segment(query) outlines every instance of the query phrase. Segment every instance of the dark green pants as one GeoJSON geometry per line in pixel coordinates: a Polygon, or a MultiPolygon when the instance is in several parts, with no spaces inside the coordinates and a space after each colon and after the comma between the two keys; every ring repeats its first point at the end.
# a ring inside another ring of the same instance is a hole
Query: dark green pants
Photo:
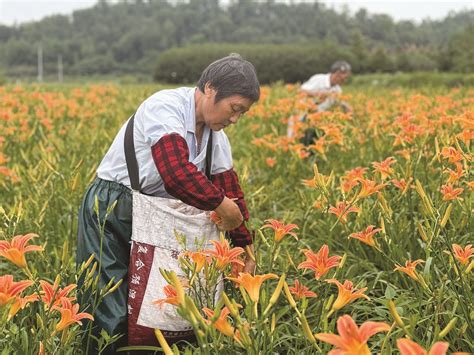
{"type": "MultiPolygon", "coordinates": [[[[114,284],[123,278],[123,282],[116,291],[106,296],[94,313],[93,329],[92,334],[98,337],[102,328],[110,335],[125,334],[107,353],[115,353],[114,349],[127,344],[127,309],[128,287],[127,276],[129,261],[132,219],[132,203],[131,190],[121,184],[96,178],[86,191],[79,214],[78,225],[78,237],[76,262],[78,266],[94,253],[94,260],[99,266],[99,259],[101,254],[99,289],[103,287],[114,277],[114,284]],[[112,205],[116,201],[118,202],[105,221],[107,208],[112,205]],[[97,216],[95,209],[96,195],[98,200],[99,216],[97,216]],[[102,254],[101,251],[101,227],[105,222],[105,226],[102,238],[102,254]]],[[[79,283],[79,291],[78,300],[82,307],[87,306],[86,311],[91,311],[94,295],[84,290],[81,284],[83,279],[79,283]]],[[[94,353],[94,343],[89,348],[89,353],[94,353]]]]}

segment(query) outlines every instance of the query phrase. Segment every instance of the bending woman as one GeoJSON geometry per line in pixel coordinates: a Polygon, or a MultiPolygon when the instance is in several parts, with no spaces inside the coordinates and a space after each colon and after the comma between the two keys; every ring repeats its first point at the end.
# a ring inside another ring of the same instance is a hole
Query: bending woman
{"type": "MultiPolygon", "coordinates": [[[[223,129],[232,124],[236,124],[241,116],[259,99],[260,91],[259,84],[253,64],[234,54],[211,63],[203,72],[197,86],[158,91],[141,103],[134,116],[133,136],[141,189],[144,194],[180,200],[186,204],[205,211],[215,211],[220,218],[219,229],[228,232],[234,246],[252,245],[251,235],[243,223],[249,217],[243,193],[232,165],[231,147],[223,129]],[[212,131],[212,138],[210,179],[205,175],[207,146],[212,131]]],[[[103,287],[114,277],[114,282],[123,281],[117,291],[107,296],[94,313],[94,335],[98,335],[103,328],[110,336],[127,333],[127,299],[128,295],[127,274],[129,263],[132,213],[131,185],[124,150],[124,139],[127,122],[121,128],[97,170],[97,176],[85,193],[79,215],[77,258],[78,265],[94,254],[98,263],[101,245],[100,230],[96,220],[103,220],[108,206],[117,201],[105,224],[105,233],[102,244],[100,279],[99,287],[103,287]],[[99,203],[99,217],[94,210],[96,195],[99,203]]],[[[251,258],[246,257],[244,272],[253,272],[255,265],[251,258]]],[[[114,348],[125,345],[126,336],[107,352],[114,353],[114,348]]]]}

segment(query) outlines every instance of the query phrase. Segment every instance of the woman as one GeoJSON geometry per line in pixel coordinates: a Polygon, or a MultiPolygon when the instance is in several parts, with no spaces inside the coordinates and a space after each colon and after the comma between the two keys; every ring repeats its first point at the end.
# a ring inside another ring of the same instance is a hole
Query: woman
{"type": "MultiPolygon", "coordinates": [[[[258,101],[260,92],[258,79],[253,65],[235,53],[210,64],[203,72],[196,88],[182,88],[159,91],[145,100],[135,113],[133,137],[142,193],[155,196],[177,199],[200,210],[215,211],[220,218],[219,230],[228,231],[234,246],[244,247],[252,244],[251,235],[243,223],[249,216],[237,176],[233,169],[230,145],[223,129],[231,124],[235,124],[254,102],[258,101]],[[204,174],[208,141],[212,132],[212,165],[210,171],[210,179],[204,174]]],[[[85,262],[93,253],[98,262],[101,247],[100,230],[94,210],[96,195],[99,203],[99,220],[103,221],[108,206],[117,201],[105,224],[105,235],[102,242],[100,285],[106,285],[114,276],[114,282],[124,280],[118,290],[106,297],[95,312],[94,334],[98,334],[102,328],[110,335],[127,333],[127,274],[130,251],[131,225],[131,190],[124,150],[124,138],[127,122],[120,130],[97,170],[97,177],[85,193],[79,216],[77,263],[85,262]]],[[[246,257],[244,272],[253,272],[255,265],[251,258],[246,257]]],[[[122,337],[121,345],[126,341],[126,337],[122,337]]]]}

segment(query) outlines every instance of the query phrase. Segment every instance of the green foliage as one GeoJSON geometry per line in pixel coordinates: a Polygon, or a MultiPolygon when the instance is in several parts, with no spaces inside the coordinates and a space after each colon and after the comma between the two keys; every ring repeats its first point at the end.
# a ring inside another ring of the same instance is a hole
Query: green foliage
{"type": "Polygon", "coordinates": [[[322,43],[318,45],[240,45],[224,44],[197,45],[169,50],[160,56],[154,76],[155,80],[172,83],[189,83],[196,82],[204,68],[213,61],[234,52],[241,54],[244,58],[253,63],[256,68],[260,82],[267,83],[279,81],[292,82],[303,81],[317,72],[327,72],[329,67],[335,60],[343,58],[352,62],[351,53],[347,50],[330,43],[322,43]],[[198,51],[199,56],[195,56],[198,51]]]}
{"type": "Polygon", "coordinates": [[[6,79],[4,75],[3,71],[0,67],[0,86],[5,84],[6,83],[6,79]]]}
{"type": "Polygon", "coordinates": [[[378,47],[372,54],[369,60],[370,62],[369,66],[373,71],[380,72],[393,72],[395,69],[395,64],[392,59],[387,52],[383,47],[378,47]]]}
{"type": "Polygon", "coordinates": [[[462,32],[455,35],[450,43],[449,48],[448,54],[451,61],[451,70],[456,71],[468,73],[474,72],[474,25],[471,25],[462,32]]]}
{"type": "MultiPolygon", "coordinates": [[[[255,65],[260,82],[264,84],[280,81],[293,83],[306,81],[312,74],[328,72],[331,64],[338,59],[345,59],[351,63],[356,74],[362,72],[378,72],[374,75],[356,75],[350,80],[356,85],[420,87],[418,86],[444,86],[453,87],[465,85],[474,86],[474,75],[458,73],[444,73],[428,72],[436,69],[437,62],[429,52],[412,50],[407,51],[399,50],[396,56],[392,56],[382,46],[372,52],[368,52],[366,46],[361,38],[355,33],[352,46],[339,46],[327,41],[309,44],[281,45],[218,44],[196,45],[172,49],[163,53],[157,63],[154,76],[156,81],[174,84],[187,84],[197,82],[203,69],[213,61],[234,52],[238,53],[255,65]]],[[[457,69],[462,72],[472,64],[466,56],[460,56],[455,63],[460,63],[457,69]]]]}
{"type": "Polygon", "coordinates": [[[397,69],[403,72],[424,71],[433,71],[438,68],[438,64],[437,59],[433,57],[433,54],[426,50],[416,50],[412,49],[408,50],[398,50],[394,63],[397,69]]]}
{"type": "Polygon", "coordinates": [[[368,71],[369,65],[369,55],[370,53],[367,41],[367,39],[362,35],[360,31],[352,33],[351,40],[350,49],[354,57],[354,61],[351,64],[353,72],[356,73],[364,72],[368,71]]]}
{"type": "Polygon", "coordinates": [[[379,71],[448,69],[466,71],[472,67],[472,48],[465,44],[449,50],[456,53],[451,62],[446,63],[446,56],[440,54],[430,61],[428,67],[418,65],[413,52],[438,54],[440,48],[448,43],[452,37],[463,31],[472,23],[473,10],[452,14],[442,20],[436,21],[427,20],[418,25],[408,21],[396,22],[388,15],[372,15],[361,9],[353,16],[346,12],[337,12],[321,3],[234,1],[224,7],[216,0],[171,1],[123,1],[116,3],[99,2],[92,8],[76,11],[70,16],[60,15],[50,16],[40,21],[14,26],[0,26],[0,64],[5,66],[7,76],[18,77],[31,76],[35,71],[37,60],[37,46],[40,41],[43,47],[45,76],[55,73],[58,55],[62,55],[65,77],[77,75],[116,74],[151,75],[156,59],[165,51],[172,48],[209,43],[285,44],[304,43],[331,43],[329,55],[335,57],[340,46],[347,46],[355,60],[354,65],[355,72],[375,72],[379,71]],[[398,49],[409,53],[409,63],[405,60],[403,67],[399,67],[390,59],[398,49]]]}
{"type": "Polygon", "coordinates": [[[395,87],[414,88],[427,87],[425,86],[436,87],[444,86],[451,87],[474,86],[474,74],[452,73],[417,72],[415,73],[399,73],[385,74],[373,74],[357,75],[351,78],[351,85],[357,87],[395,87]]]}

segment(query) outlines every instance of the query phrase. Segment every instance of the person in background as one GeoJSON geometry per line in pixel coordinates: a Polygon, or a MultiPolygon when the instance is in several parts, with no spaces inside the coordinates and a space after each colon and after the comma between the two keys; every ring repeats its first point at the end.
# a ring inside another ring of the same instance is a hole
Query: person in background
{"type": "MultiPolygon", "coordinates": [[[[338,96],[342,93],[342,89],[340,85],[344,83],[351,75],[351,67],[349,63],[343,60],[338,60],[330,67],[330,73],[314,75],[301,85],[300,91],[312,97],[313,97],[315,103],[318,105],[317,112],[328,111],[333,105],[340,105],[345,112],[352,112],[351,106],[345,101],[338,100],[338,96]]],[[[288,124],[288,137],[294,137],[294,131],[293,127],[294,123],[291,119],[288,124]]],[[[309,138],[308,143],[303,142],[305,145],[312,144],[312,139],[309,138]]],[[[299,121],[304,121],[306,116],[302,116],[299,121]]],[[[308,135],[306,131],[304,136],[308,135]]],[[[306,137],[303,141],[307,141],[306,137]]]]}
{"type": "Polygon", "coordinates": [[[344,83],[351,75],[351,68],[350,64],[342,60],[337,60],[331,67],[330,73],[313,75],[309,80],[302,84],[300,90],[305,93],[313,97],[317,100],[319,112],[329,110],[334,104],[338,103],[347,111],[351,111],[351,107],[345,102],[337,100],[338,94],[342,93],[342,88],[339,86],[344,83]]]}

